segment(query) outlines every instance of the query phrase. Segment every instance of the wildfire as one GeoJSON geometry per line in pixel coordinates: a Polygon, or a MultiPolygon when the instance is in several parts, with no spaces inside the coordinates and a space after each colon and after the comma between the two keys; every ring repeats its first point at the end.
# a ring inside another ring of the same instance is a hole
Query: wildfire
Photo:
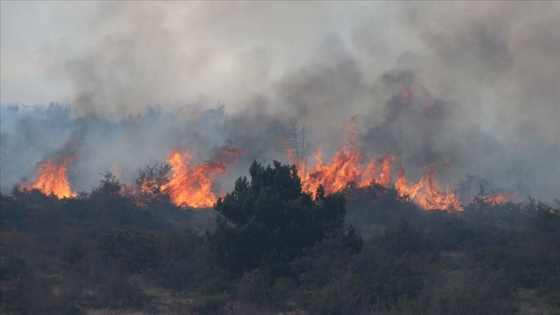
{"type": "MultiPolygon", "coordinates": [[[[434,165],[426,167],[426,174],[415,183],[409,181],[402,168],[393,168],[396,158],[389,152],[382,159],[365,158],[356,142],[354,127],[355,119],[351,118],[348,127],[349,138],[338,149],[330,159],[324,159],[321,148],[315,152],[311,161],[294,157],[293,151],[286,152],[292,163],[296,165],[301,179],[303,191],[315,195],[320,185],[327,194],[345,191],[352,195],[357,189],[375,186],[386,188],[394,187],[399,196],[414,202],[425,210],[442,209],[464,210],[458,198],[448,187],[442,189],[437,178],[434,165]]],[[[135,196],[139,204],[145,204],[147,200],[158,200],[163,196],[168,196],[172,203],[180,207],[201,208],[213,207],[218,198],[216,191],[216,180],[227,173],[230,163],[244,150],[236,148],[222,148],[215,158],[199,164],[193,163],[192,152],[175,150],[170,153],[167,160],[169,165],[160,169],[155,167],[149,170],[136,186],[124,184],[122,194],[135,196]]],[[[37,189],[47,195],[55,195],[58,199],[76,197],[66,176],[67,164],[77,159],[77,153],[71,156],[45,161],[40,165],[40,173],[35,183],[22,186],[26,189],[37,189]]],[[[492,195],[488,202],[497,204],[506,202],[510,197],[506,194],[492,195]]],[[[452,160],[443,158],[444,164],[449,164],[452,160]]]]}
{"type": "Polygon", "coordinates": [[[57,159],[55,158],[42,162],[40,166],[40,171],[36,181],[31,184],[22,186],[25,189],[37,189],[46,195],[53,195],[60,199],[65,198],[72,198],[77,196],[71,189],[70,184],[67,178],[67,163],[75,161],[78,157],[77,153],[69,156],[63,157],[57,159]]]}
{"type": "Polygon", "coordinates": [[[488,201],[491,203],[500,204],[507,202],[508,198],[503,194],[496,194],[498,195],[488,197],[488,201]]]}
{"type": "Polygon", "coordinates": [[[355,142],[354,121],[354,117],[350,122],[349,127],[350,139],[340,147],[328,162],[325,162],[322,156],[322,150],[318,149],[314,154],[314,163],[310,166],[304,161],[298,160],[294,158],[292,152],[288,150],[288,155],[290,159],[298,168],[303,190],[314,195],[321,184],[325,188],[325,193],[329,194],[341,191],[351,182],[356,183],[357,188],[362,188],[374,183],[379,184],[385,187],[389,185],[392,179],[392,164],[395,159],[391,154],[387,154],[379,164],[373,159],[368,160],[364,165],[364,157],[355,142]]]}
{"type": "Polygon", "coordinates": [[[427,167],[428,171],[426,176],[420,179],[418,183],[414,184],[409,184],[408,180],[404,174],[404,170],[400,169],[398,171],[398,176],[395,187],[400,197],[404,197],[414,201],[422,208],[426,210],[443,209],[448,209],[463,210],[463,207],[456,195],[446,187],[445,191],[441,190],[439,183],[435,174],[433,165],[427,167]]]}
{"type": "MultiPolygon", "coordinates": [[[[228,169],[228,162],[242,151],[238,149],[227,148],[222,150],[220,158],[208,161],[198,165],[192,165],[192,155],[189,151],[181,152],[176,150],[171,153],[168,158],[168,162],[171,166],[171,176],[168,182],[161,185],[160,190],[163,194],[168,194],[175,205],[196,208],[201,208],[212,207],[218,199],[213,190],[214,186],[214,180],[219,177],[224,175],[228,169]]],[[[142,183],[141,188],[144,193],[153,194],[154,183],[149,180],[142,183]]]]}
{"type": "Polygon", "coordinates": [[[490,203],[491,204],[495,204],[497,205],[506,203],[515,198],[516,193],[510,192],[503,192],[505,193],[500,193],[493,195],[491,195],[487,196],[486,201],[490,203]]]}
{"type": "MultiPolygon", "coordinates": [[[[291,162],[297,166],[302,183],[302,187],[305,192],[315,195],[319,184],[323,186],[327,194],[340,192],[350,183],[355,183],[357,188],[363,188],[375,184],[388,188],[393,182],[393,164],[396,159],[391,153],[386,154],[382,160],[378,162],[371,158],[364,163],[365,159],[355,141],[354,119],[350,120],[349,127],[349,140],[339,147],[339,148],[329,161],[324,160],[320,149],[314,153],[313,162],[310,166],[304,161],[295,159],[291,151],[287,152],[291,162]]],[[[449,209],[462,210],[463,208],[457,196],[447,188],[443,191],[440,187],[433,166],[428,166],[426,175],[415,184],[410,184],[402,169],[397,169],[397,178],[394,186],[400,196],[408,198],[416,203],[425,210],[442,209],[449,209]]]]}
{"type": "Polygon", "coordinates": [[[319,185],[323,186],[327,194],[338,192],[345,188],[350,182],[354,182],[358,188],[363,188],[374,183],[386,187],[392,182],[392,164],[395,159],[391,154],[387,154],[380,163],[370,159],[364,166],[363,162],[363,156],[355,147],[348,145],[343,145],[328,162],[323,161],[321,149],[314,153],[314,165],[308,165],[304,162],[300,163],[296,163],[302,182],[302,186],[303,190],[314,195],[319,185]]]}

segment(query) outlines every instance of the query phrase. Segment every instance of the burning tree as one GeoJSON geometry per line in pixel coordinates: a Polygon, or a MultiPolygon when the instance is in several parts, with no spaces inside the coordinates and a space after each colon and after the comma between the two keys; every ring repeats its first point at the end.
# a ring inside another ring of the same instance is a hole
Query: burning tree
{"type": "Polygon", "coordinates": [[[178,150],[172,151],[168,157],[168,164],[157,164],[148,167],[140,172],[140,176],[136,183],[140,191],[140,195],[146,200],[151,201],[161,200],[165,195],[169,196],[172,203],[179,207],[206,208],[212,207],[218,198],[213,190],[216,179],[224,175],[228,171],[230,164],[243,150],[236,148],[221,148],[217,157],[199,164],[192,163],[193,156],[191,152],[187,151],[182,152],[178,150]]]}
{"type": "Polygon", "coordinates": [[[139,204],[148,204],[146,203],[161,201],[168,196],[162,193],[162,186],[169,181],[171,165],[163,163],[155,163],[155,164],[146,166],[145,168],[139,171],[139,177],[135,180],[136,187],[139,192],[139,204]]]}
{"type": "Polygon", "coordinates": [[[67,167],[68,163],[73,162],[78,158],[77,153],[69,156],[64,156],[60,158],[54,158],[50,160],[43,161],[40,166],[40,172],[35,182],[31,184],[23,185],[23,189],[31,190],[32,189],[37,189],[46,195],[53,195],[60,199],[67,198],[76,197],[76,193],[73,192],[67,177],[67,167]]]}

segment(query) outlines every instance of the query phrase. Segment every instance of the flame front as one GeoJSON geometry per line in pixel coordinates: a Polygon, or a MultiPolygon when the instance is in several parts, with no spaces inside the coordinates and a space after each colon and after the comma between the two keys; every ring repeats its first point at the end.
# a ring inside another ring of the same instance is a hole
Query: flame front
{"type": "Polygon", "coordinates": [[[292,151],[288,151],[288,155],[292,163],[296,165],[298,169],[298,174],[301,178],[303,191],[314,195],[321,184],[325,190],[325,193],[329,194],[338,192],[342,190],[351,182],[355,183],[357,187],[362,188],[375,183],[386,187],[391,183],[392,177],[392,164],[395,159],[392,154],[388,153],[380,163],[370,158],[367,163],[363,163],[364,157],[355,142],[354,121],[352,117],[349,126],[350,139],[340,147],[328,162],[323,161],[321,148],[314,153],[314,164],[309,165],[304,161],[299,161],[293,157],[292,151]]]}
{"type": "MultiPolygon", "coordinates": [[[[351,183],[355,183],[357,188],[363,188],[372,184],[376,184],[386,188],[391,186],[393,179],[393,164],[396,159],[391,153],[386,154],[382,160],[378,162],[374,159],[369,159],[365,164],[363,155],[355,142],[354,119],[351,119],[349,126],[350,139],[340,147],[328,162],[324,160],[320,149],[315,152],[312,165],[308,165],[305,161],[294,159],[292,150],[287,152],[291,162],[297,166],[302,183],[302,187],[305,192],[315,195],[318,188],[321,184],[327,194],[340,192],[351,183]]],[[[447,188],[443,191],[440,187],[435,172],[434,165],[427,167],[427,174],[415,184],[410,184],[402,169],[397,169],[397,178],[394,186],[400,196],[405,197],[415,202],[422,208],[426,210],[441,209],[449,209],[462,210],[463,208],[457,196],[447,188]]]]}
{"type": "Polygon", "coordinates": [[[53,195],[60,199],[65,198],[72,198],[77,196],[71,189],[70,184],[67,178],[67,164],[76,160],[78,155],[76,154],[70,156],[43,161],[40,166],[40,171],[36,181],[32,184],[22,186],[25,189],[37,189],[46,195],[53,195]]]}
{"type": "Polygon", "coordinates": [[[404,197],[417,203],[422,208],[426,210],[443,209],[463,210],[463,206],[456,195],[446,187],[445,191],[441,190],[439,183],[435,174],[433,165],[428,167],[427,175],[419,180],[417,184],[410,184],[404,173],[404,170],[400,169],[398,171],[398,176],[395,187],[400,197],[404,197]]]}
{"type": "MultiPolygon", "coordinates": [[[[243,151],[239,149],[226,148],[221,151],[222,158],[208,161],[198,165],[191,166],[192,155],[189,151],[181,152],[176,150],[171,153],[168,158],[168,162],[171,166],[172,173],[170,179],[159,188],[161,192],[170,196],[171,200],[175,205],[183,207],[200,208],[205,208],[212,207],[218,199],[213,190],[214,186],[214,180],[227,172],[228,166],[227,162],[243,151]]],[[[151,182],[143,182],[141,188],[146,193],[153,193],[155,183],[151,182]]]]}

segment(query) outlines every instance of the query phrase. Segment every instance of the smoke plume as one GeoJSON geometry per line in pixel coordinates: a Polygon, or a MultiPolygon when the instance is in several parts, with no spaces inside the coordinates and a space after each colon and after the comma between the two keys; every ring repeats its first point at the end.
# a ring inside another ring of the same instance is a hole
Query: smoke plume
{"type": "Polygon", "coordinates": [[[87,13],[91,22],[80,32],[81,48],[73,50],[67,38],[49,40],[38,53],[42,71],[54,82],[69,87],[65,98],[53,101],[69,105],[44,107],[24,106],[2,98],[1,133],[1,188],[4,193],[16,184],[35,177],[39,161],[64,154],[78,153],[79,159],[69,166],[70,180],[77,191],[89,189],[99,181],[97,174],[110,170],[132,179],[140,167],[165,159],[174,148],[190,149],[199,161],[209,158],[219,146],[238,146],[246,149],[237,173],[253,159],[268,162],[274,159],[286,160],[284,150],[304,135],[309,154],[319,146],[331,153],[347,135],[346,123],[355,115],[358,144],[366,155],[380,157],[391,151],[410,176],[418,178],[427,164],[435,164],[444,178],[454,185],[468,174],[485,177],[498,187],[549,200],[559,196],[560,186],[560,58],[560,6],[556,3],[397,3],[167,2],[111,2],[101,3],[87,13]]]}

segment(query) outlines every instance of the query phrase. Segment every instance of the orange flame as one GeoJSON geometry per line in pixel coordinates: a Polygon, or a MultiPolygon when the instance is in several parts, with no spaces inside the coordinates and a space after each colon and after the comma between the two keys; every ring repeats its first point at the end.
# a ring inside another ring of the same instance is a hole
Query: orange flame
{"type": "Polygon", "coordinates": [[[508,201],[508,198],[504,195],[506,194],[496,194],[498,195],[490,196],[489,196],[488,200],[490,203],[497,204],[502,204],[508,201]]]}
{"type": "Polygon", "coordinates": [[[510,201],[515,198],[517,194],[513,192],[502,192],[504,193],[499,193],[494,195],[490,195],[486,198],[489,203],[491,204],[498,205],[506,203],[510,201]]]}
{"type": "MultiPolygon", "coordinates": [[[[183,207],[202,208],[212,207],[217,200],[217,195],[213,192],[214,184],[214,180],[227,172],[228,168],[227,162],[243,151],[236,149],[227,148],[222,150],[220,159],[208,161],[198,165],[191,165],[192,155],[189,151],[182,152],[175,150],[168,156],[168,161],[172,169],[172,174],[168,182],[162,185],[160,189],[162,193],[168,194],[175,205],[183,207]]],[[[141,186],[142,191],[149,194],[153,192],[155,183],[148,181],[144,181],[141,186]]]]}
{"type": "Polygon", "coordinates": [[[379,184],[385,187],[389,185],[392,179],[392,164],[395,159],[391,154],[387,154],[379,164],[371,158],[367,163],[363,163],[364,157],[355,142],[354,122],[354,118],[350,120],[349,128],[350,138],[348,142],[343,144],[327,163],[322,156],[322,150],[318,149],[314,154],[314,165],[309,165],[304,161],[299,161],[293,157],[293,151],[286,152],[292,163],[296,165],[302,182],[302,188],[305,192],[315,195],[319,186],[322,185],[326,194],[336,193],[342,190],[351,182],[355,183],[357,187],[362,188],[374,183],[379,184]]]}
{"type": "Polygon", "coordinates": [[[161,188],[158,182],[154,179],[145,178],[142,183],[140,189],[143,193],[148,195],[149,196],[154,196],[159,191],[161,191],[161,188]]]}
{"type": "MultiPolygon", "coordinates": [[[[312,165],[308,165],[305,160],[301,161],[293,158],[293,151],[288,151],[287,154],[293,164],[297,166],[302,183],[302,187],[305,192],[315,195],[320,184],[327,194],[339,192],[346,188],[350,183],[354,183],[356,188],[363,188],[375,184],[388,188],[393,182],[393,164],[396,159],[391,153],[386,154],[380,162],[370,159],[364,164],[364,157],[355,142],[354,117],[349,124],[350,139],[340,147],[328,162],[324,160],[321,148],[315,152],[312,165]]],[[[439,209],[449,209],[462,210],[463,208],[457,196],[447,188],[443,191],[440,187],[433,167],[429,165],[427,175],[415,184],[410,184],[402,169],[398,169],[395,187],[400,197],[405,197],[415,202],[422,208],[426,210],[439,209]]],[[[445,161],[450,164],[450,159],[445,161]]]]}
{"type": "Polygon", "coordinates": [[[404,174],[404,170],[400,169],[398,171],[398,177],[395,186],[399,196],[407,198],[417,203],[422,208],[425,210],[444,209],[453,209],[462,211],[463,207],[456,195],[446,187],[445,191],[441,191],[439,183],[435,174],[433,165],[427,167],[428,171],[426,176],[420,179],[418,183],[414,184],[409,184],[408,180],[404,174]]]}
{"type": "Polygon", "coordinates": [[[72,155],[64,157],[58,159],[54,158],[50,160],[43,161],[40,166],[40,171],[36,181],[32,184],[22,186],[25,189],[37,189],[46,195],[55,195],[58,199],[67,198],[73,198],[77,196],[71,189],[70,184],[67,178],[67,163],[75,161],[78,157],[77,153],[72,155]]]}

